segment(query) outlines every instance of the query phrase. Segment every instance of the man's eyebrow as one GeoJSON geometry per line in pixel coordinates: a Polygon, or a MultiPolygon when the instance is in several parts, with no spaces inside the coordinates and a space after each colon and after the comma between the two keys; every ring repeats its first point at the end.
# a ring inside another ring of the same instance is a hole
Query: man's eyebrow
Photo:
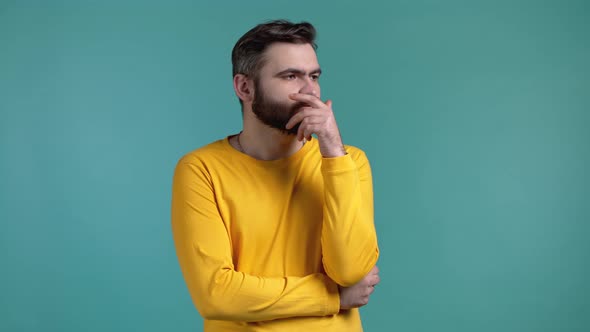
{"type": "MultiPolygon", "coordinates": [[[[277,76],[281,76],[287,74],[293,74],[304,75],[307,73],[306,72],[300,69],[294,68],[288,68],[286,69],[281,71],[274,75],[277,76]]],[[[310,76],[312,74],[321,74],[322,70],[319,68],[316,69],[310,72],[310,76]]]]}

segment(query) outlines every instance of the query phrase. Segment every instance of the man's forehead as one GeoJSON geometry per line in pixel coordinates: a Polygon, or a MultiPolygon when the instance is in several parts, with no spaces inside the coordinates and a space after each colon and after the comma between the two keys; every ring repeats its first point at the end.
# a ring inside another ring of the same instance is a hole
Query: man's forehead
{"type": "Polygon", "coordinates": [[[296,68],[305,71],[315,70],[319,68],[317,57],[314,48],[309,44],[276,43],[274,43],[267,48],[264,55],[265,64],[264,68],[272,71],[283,70],[287,68],[296,68]]]}

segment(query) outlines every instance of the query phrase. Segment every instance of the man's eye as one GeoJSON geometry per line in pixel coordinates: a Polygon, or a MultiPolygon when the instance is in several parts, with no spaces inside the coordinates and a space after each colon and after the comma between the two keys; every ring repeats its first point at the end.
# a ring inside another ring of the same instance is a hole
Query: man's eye
{"type": "Polygon", "coordinates": [[[289,80],[294,80],[296,77],[297,76],[292,74],[290,75],[285,76],[286,79],[289,80]]]}
{"type": "Polygon", "coordinates": [[[315,81],[319,80],[320,76],[318,75],[311,75],[311,79],[314,81],[315,81]]]}

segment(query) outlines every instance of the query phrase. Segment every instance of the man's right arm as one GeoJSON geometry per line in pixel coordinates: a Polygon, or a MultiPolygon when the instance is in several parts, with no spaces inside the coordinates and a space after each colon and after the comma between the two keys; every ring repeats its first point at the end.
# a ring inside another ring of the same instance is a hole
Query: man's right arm
{"type": "Polygon", "coordinates": [[[299,316],[323,316],[336,314],[340,309],[340,299],[338,285],[325,274],[318,273],[300,277],[286,277],[270,278],[255,276],[236,271],[232,261],[231,247],[227,230],[219,214],[212,185],[207,173],[200,167],[183,159],[177,164],[173,182],[171,221],[176,250],[182,272],[194,303],[201,315],[206,319],[244,321],[260,321],[299,316]]]}

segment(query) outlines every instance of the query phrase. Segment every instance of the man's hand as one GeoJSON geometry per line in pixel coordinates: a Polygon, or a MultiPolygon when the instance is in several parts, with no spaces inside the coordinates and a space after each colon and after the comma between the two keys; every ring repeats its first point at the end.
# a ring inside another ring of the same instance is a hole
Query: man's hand
{"type": "Polygon", "coordinates": [[[339,287],[340,295],[340,309],[348,309],[360,307],[368,304],[369,296],[374,292],[374,288],[380,281],[378,266],[374,266],[372,270],[360,281],[355,285],[348,287],[339,287]]]}
{"type": "Polygon", "coordinates": [[[310,140],[312,134],[316,134],[318,138],[322,156],[328,158],[342,156],[346,154],[332,109],[332,101],[329,100],[325,103],[315,96],[307,94],[296,93],[288,96],[293,100],[307,104],[309,107],[304,107],[290,119],[286,125],[286,129],[290,129],[300,122],[297,138],[300,141],[304,139],[310,140]]]}

